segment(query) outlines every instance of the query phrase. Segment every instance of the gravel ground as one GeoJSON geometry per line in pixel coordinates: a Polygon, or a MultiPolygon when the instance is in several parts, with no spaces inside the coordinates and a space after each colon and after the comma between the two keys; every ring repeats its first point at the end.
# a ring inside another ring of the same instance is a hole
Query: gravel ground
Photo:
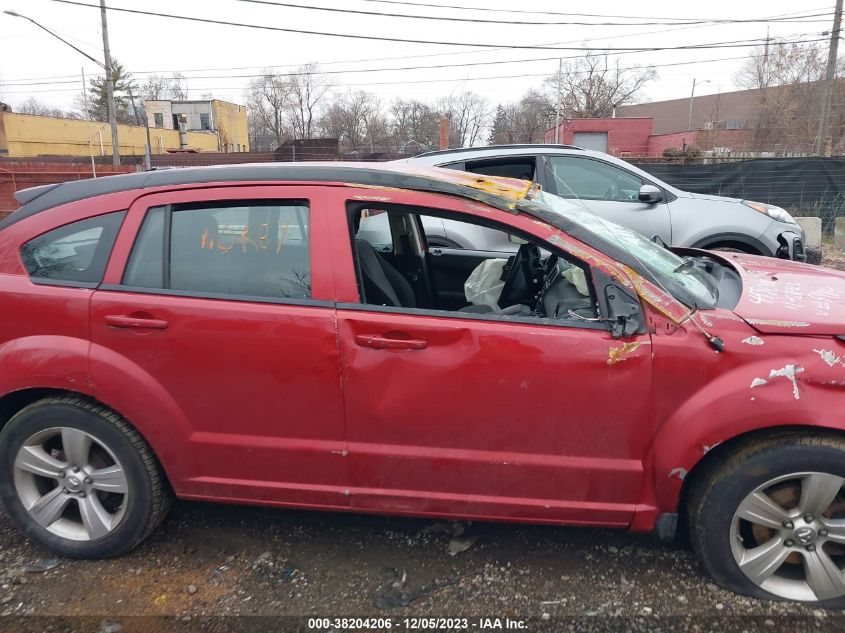
{"type": "MultiPolygon", "coordinates": [[[[151,629],[142,628],[153,621],[131,616],[169,616],[166,622],[182,631],[203,624],[245,625],[245,630],[262,630],[253,618],[211,618],[207,616],[248,616],[391,617],[396,621],[413,616],[484,616],[524,620],[527,630],[737,630],[842,630],[843,614],[782,603],[760,602],[720,589],[708,579],[691,552],[683,546],[662,544],[650,536],[606,530],[487,523],[461,524],[415,519],[184,503],[177,503],[168,521],[150,539],[125,557],[101,561],[56,560],[20,535],[5,515],[0,518],[0,609],[0,629],[15,630],[56,621],[32,616],[67,616],[78,627],[81,616],[92,616],[90,630],[114,632],[121,630],[162,630],[161,621],[151,629]]],[[[279,620],[290,626],[307,620],[279,620]]]]}
{"type": "Polygon", "coordinates": [[[840,270],[845,270],[845,253],[828,242],[823,244],[822,249],[822,265],[828,267],[840,270]]]}
{"type": "MultiPolygon", "coordinates": [[[[125,557],[101,561],[59,560],[28,542],[0,512],[0,627],[9,631],[95,631],[99,632],[175,630],[308,630],[307,617],[392,617],[393,630],[408,630],[403,618],[440,616],[469,618],[469,630],[484,630],[482,617],[509,618],[531,631],[687,630],[698,631],[840,631],[845,629],[845,614],[791,604],[756,601],[724,590],[712,583],[685,545],[665,545],[650,536],[605,530],[485,523],[465,524],[416,519],[227,506],[178,502],[167,521],[150,539],[125,557]]],[[[845,270],[845,256],[827,247],[824,264],[845,270]]],[[[330,630],[366,630],[340,626],[330,630]]]]}

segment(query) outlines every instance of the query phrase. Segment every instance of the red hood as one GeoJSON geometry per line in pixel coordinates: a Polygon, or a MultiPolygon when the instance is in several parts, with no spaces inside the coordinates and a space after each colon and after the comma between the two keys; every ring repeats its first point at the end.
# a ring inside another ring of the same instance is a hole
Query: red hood
{"type": "Polygon", "coordinates": [[[726,257],[737,269],[742,278],[743,286],[742,295],[734,311],[739,316],[761,332],[818,335],[834,335],[845,334],[845,272],[781,259],[739,254],[732,254],[726,257]]]}

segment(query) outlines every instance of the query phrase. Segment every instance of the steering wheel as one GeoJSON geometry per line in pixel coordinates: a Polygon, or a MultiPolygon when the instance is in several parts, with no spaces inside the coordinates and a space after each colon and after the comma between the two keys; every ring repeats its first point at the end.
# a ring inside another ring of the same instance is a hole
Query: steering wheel
{"type": "Polygon", "coordinates": [[[498,303],[501,308],[505,308],[511,305],[528,303],[542,287],[543,279],[541,275],[542,267],[539,249],[535,244],[522,244],[509,263],[507,273],[498,303]]]}
{"type": "Polygon", "coordinates": [[[618,193],[618,189],[615,185],[611,184],[606,191],[603,196],[603,200],[612,200],[616,199],[618,193]]]}

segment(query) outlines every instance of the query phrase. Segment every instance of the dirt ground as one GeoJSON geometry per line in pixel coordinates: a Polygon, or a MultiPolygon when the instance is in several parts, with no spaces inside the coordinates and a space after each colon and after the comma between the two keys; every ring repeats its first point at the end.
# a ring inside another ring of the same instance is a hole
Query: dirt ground
{"type": "Polygon", "coordinates": [[[838,270],[845,270],[845,252],[835,247],[832,243],[827,242],[822,245],[822,265],[827,267],[834,268],[838,270]]]}
{"type": "MultiPolygon", "coordinates": [[[[691,623],[705,630],[780,630],[786,616],[802,616],[790,622],[790,630],[824,630],[832,624],[845,624],[838,613],[781,603],[760,602],[717,588],[684,546],[662,544],[652,537],[608,530],[479,523],[466,526],[429,520],[214,505],[179,502],[164,526],[136,550],[118,559],[91,562],[55,559],[20,536],[6,516],[0,518],[0,609],[7,624],[52,621],[32,616],[55,616],[94,617],[97,631],[117,632],[145,622],[138,615],[172,616],[165,621],[186,626],[203,622],[207,616],[289,616],[402,618],[420,616],[513,618],[527,621],[530,630],[560,623],[558,630],[609,630],[611,624],[637,625],[691,623]],[[709,619],[720,626],[712,629],[705,624],[709,619]]],[[[255,623],[263,620],[230,617],[224,621],[255,623]]]]}
{"type": "MultiPolygon", "coordinates": [[[[616,531],[507,524],[454,524],[429,520],[256,508],[177,502],[168,520],[145,544],[121,558],[99,561],[59,560],[27,541],[0,511],[0,631],[139,631],[388,630],[383,619],[388,617],[394,630],[486,630],[484,618],[499,618],[501,629],[519,622],[528,631],[636,630],[689,631],[840,631],[845,629],[845,614],[792,604],[763,602],[733,594],[714,585],[685,545],[666,545],[649,536],[616,531]],[[470,619],[455,626],[404,619],[434,616],[470,619]],[[323,626],[308,626],[310,617],[330,618],[323,626]],[[343,618],[376,618],[372,621],[333,622],[343,618]]],[[[845,256],[827,248],[824,263],[845,270],[845,256]]]]}

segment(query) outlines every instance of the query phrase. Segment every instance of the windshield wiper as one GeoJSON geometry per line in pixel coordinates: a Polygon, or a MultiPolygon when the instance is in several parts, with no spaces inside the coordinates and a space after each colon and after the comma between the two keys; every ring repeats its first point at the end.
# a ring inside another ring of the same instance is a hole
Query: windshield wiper
{"type": "Polygon", "coordinates": [[[657,244],[665,249],[669,250],[670,247],[668,245],[658,234],[655,234],[651,239],[651,241],[657,244]]]}
{"type": "Polygon", "coordinates": [[[685,257],[682,263],[676,267],[672,272],[677,273],[683,272],[692,268],[694,268],[696,261],[691,257],[685,257]]]}
{"type": "Polygon", "coordinates": [[[673,270],[674,273],[685,273],[689,271],[695,275],[707,288],[710,292],[713,299],[714,306],[718,302],[719,294],[718,286],[711,274],[705,272],[700,270],[696,267],[696,258],[688,256],[684,258],[682,263],[673,270]]]}

